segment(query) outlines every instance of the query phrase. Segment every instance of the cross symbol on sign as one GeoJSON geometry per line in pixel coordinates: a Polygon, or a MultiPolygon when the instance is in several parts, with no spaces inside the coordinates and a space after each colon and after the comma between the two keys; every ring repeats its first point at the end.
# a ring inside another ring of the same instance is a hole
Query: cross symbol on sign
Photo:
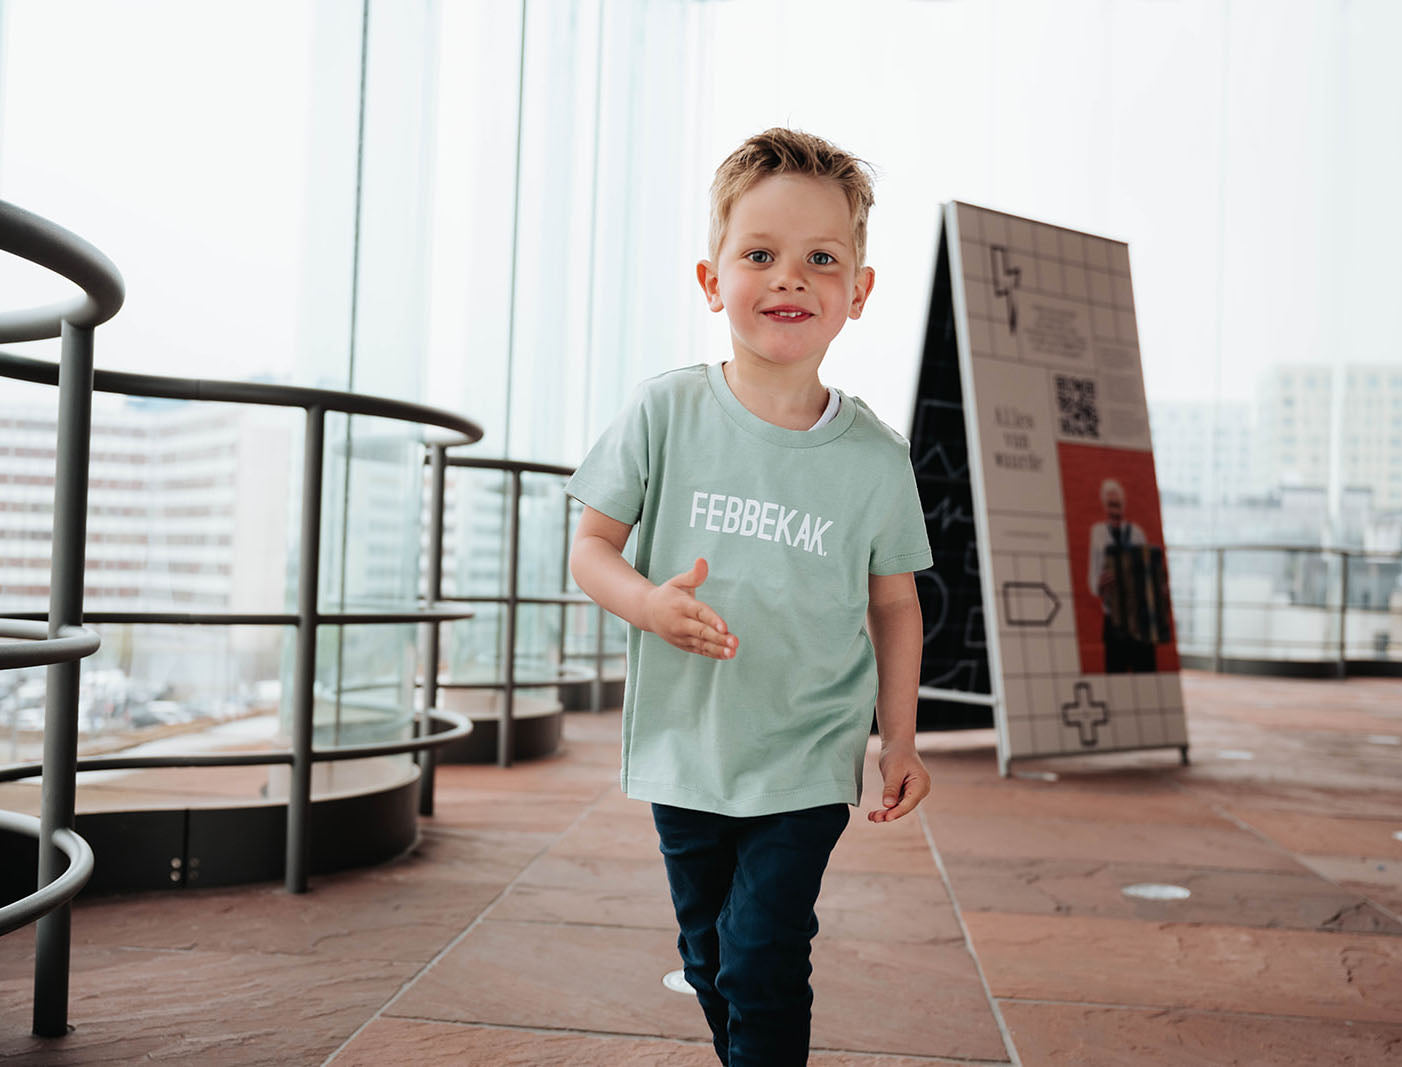
{"type": "Polygon", "coordinates": [[[1088,747],[1098,744],[1098,727],[1107,724],[1109,717],[1109,709],[1106,703],[1091,699],[1091,685],[1085,682],[1077,682],[1074,688],[1075,702],[1061,705],[1061,715],[1065,725],[1077,727],[1082,745],[1088,747]]]}

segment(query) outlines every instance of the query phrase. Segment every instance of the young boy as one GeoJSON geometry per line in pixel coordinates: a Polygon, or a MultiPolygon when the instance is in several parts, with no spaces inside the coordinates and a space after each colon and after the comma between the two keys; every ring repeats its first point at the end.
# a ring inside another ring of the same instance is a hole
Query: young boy
{"type": "Polygon", "coordinates": [[[810,943],[818,928],[814,908],[827,859],[856,804],[874,704],[881,737],[882,806],[867,817],[881,824],[909,814],[930,789],[914,738],[922,626],[912,572],[930,566],[931,557],[906,443],[856,398],[822,386],[817,373],[828,347],[847,320],[859,318],[875,278],[863,261],[871,187],[861,162],[816,136],[775,128],[751,138],[720,165],[713,183],[709,257],[696,267],[709,308],[728,314],[734,359],[664,373],[643,383],[565,488],[586,506],[571,550],[571,573],[593,600],[630,623],[623,717],[622,786],[628,796],[651,802],[680,929],[679,950],[725,1065],[806,1064],[812,1001],[810,943]],[[639,532],[632,566],[621,555],[634,524],[639,532]]]}

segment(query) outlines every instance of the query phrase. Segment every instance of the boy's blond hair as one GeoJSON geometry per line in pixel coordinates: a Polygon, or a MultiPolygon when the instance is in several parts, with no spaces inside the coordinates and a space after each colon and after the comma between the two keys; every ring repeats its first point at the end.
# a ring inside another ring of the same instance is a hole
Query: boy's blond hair
{"type": "Polygon", "coordinates": [[[735,202],[746,192],[764,178],[780,174],[798,174],[836,182],[846,197],[851,211],[853,244],[858,268],[864,266],[868,213],[874,201],[869,164],[819,137],[798,130],[776,127],[750,137],[718,166],[712,185],[709,247],[710,259],[716,260],[735,202]]]}

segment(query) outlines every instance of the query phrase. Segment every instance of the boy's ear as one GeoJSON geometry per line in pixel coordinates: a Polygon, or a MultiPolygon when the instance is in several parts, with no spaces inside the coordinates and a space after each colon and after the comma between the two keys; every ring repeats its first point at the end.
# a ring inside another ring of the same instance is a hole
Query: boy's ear
{"type": "Polygon", "coordinates": [[[854,320],[860,318],[865,304],[874,286],[874,270],[870,267],[863,267],[858,271],[855,279],[853,300],[849,308],[849,318],[854,320]]]}
{"type": "Polygon", "coordinates": [[[696,266],[697,279],[704,293],[709,309],[714,312],[722,311],[724,306],[718,291],[718,276],[712,262],[708,260],[700,260],[696,266]]]}

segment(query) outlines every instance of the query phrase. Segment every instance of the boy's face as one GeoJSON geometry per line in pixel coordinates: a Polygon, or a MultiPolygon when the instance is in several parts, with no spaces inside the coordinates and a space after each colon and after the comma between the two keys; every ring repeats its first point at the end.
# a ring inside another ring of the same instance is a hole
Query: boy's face
{"type": "Polygon", "coordinates": [[[799,175],[772,175],[755,184],[735,201],[715,262],[705,260],[697,264],[697,276],[712,311],[726,310],[731,326],[732,344],[738,361],[758,360],[777,366],[807,365],[816,370],[828,347],[848,318],[858,318],[874,283],[874,272],[866,267],[858,268],[852,240],[852,218],[846,197],[836,182],[799,175]]]}

